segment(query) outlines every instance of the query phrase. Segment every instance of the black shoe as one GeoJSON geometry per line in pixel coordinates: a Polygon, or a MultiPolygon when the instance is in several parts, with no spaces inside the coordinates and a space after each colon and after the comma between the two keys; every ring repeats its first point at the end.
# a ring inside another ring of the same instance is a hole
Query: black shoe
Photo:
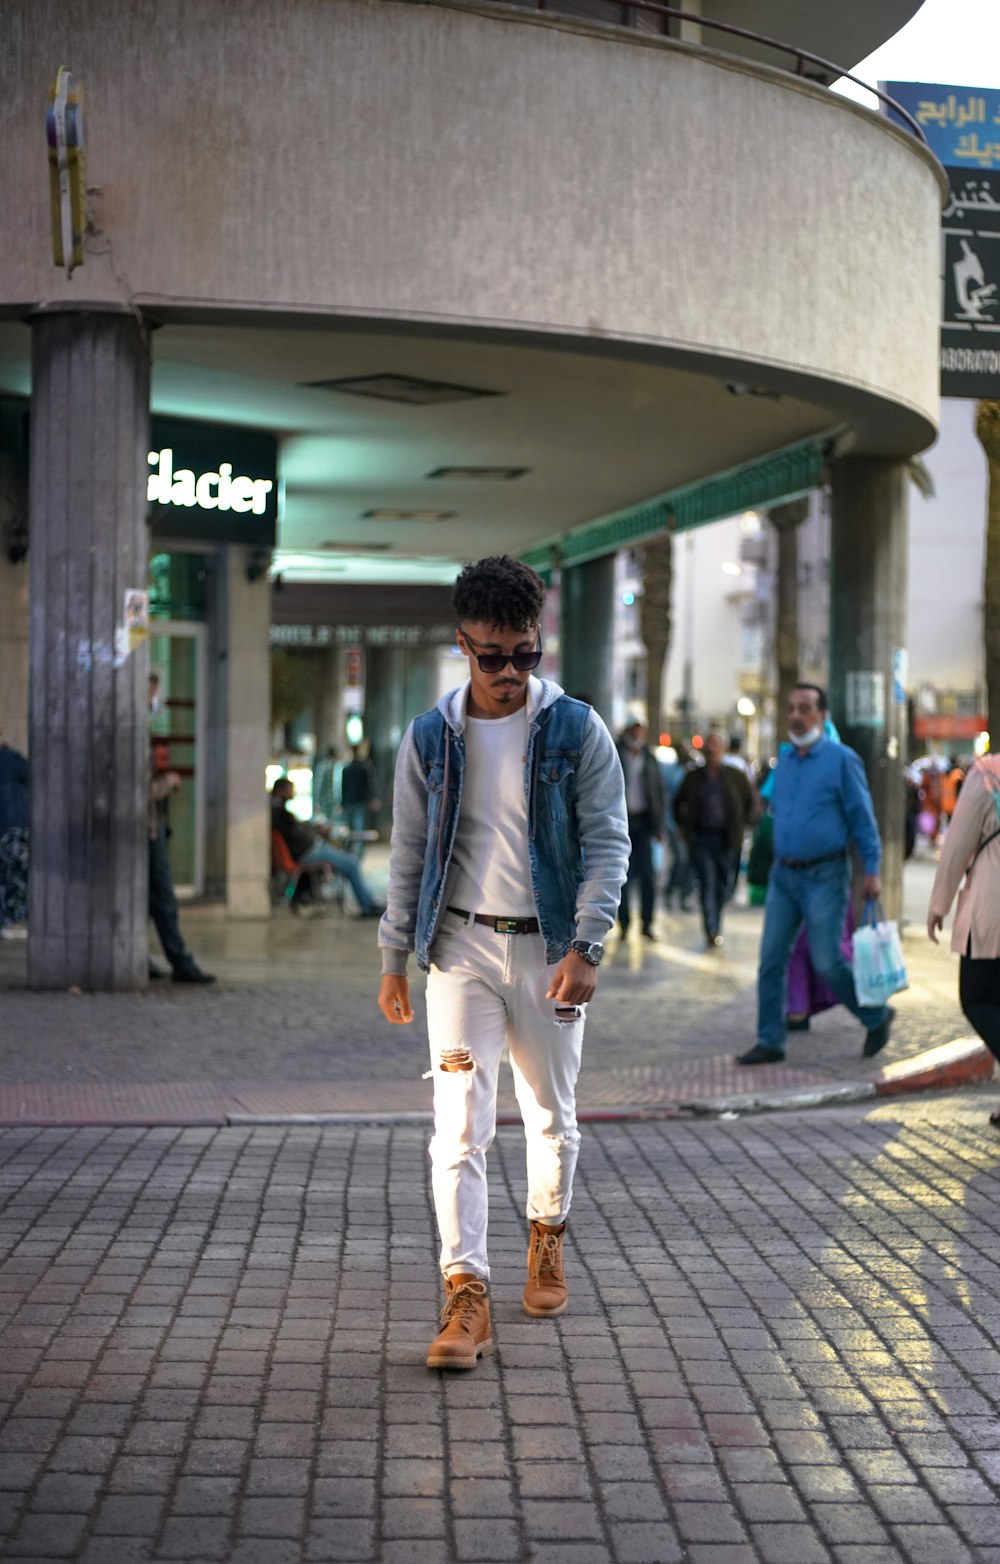
{"type": "Polygon", "coordinates": [[[655,940],[656,936],[651,926],[643,926],[642,931],[642,937],[649,940],[655,940]]]}
{"type": "Polygon", "coordinates": [[[723,937],[718,932],[706,934],[706,945],[708,949],[720,948],[724,944],[723,937]]]}
{"type": "Polygon", "coordinates": [[[786,1017],[786,1030],[789,1032],[808,1032],[810,1029],[810,1019],[809,1015],[794,1017],[786,1017]]]}
{"type": "Polygon", "coordinates": [[[735,1059],[737,1063],[743,1065],[757,1065],[784,1062],[784,1053],[762,1044],[757,1043],[749,1050],[735,1059]]]}
{"type": "Polygon", "coordinates": [[[149,960],[148,969],[148,977],[150,981],[161,980],[165,980],[171,975],[167,971],[153,962],[149,960]]]}
{"type": "Polygon", "coordinates": [[[381,918],[386,910],[385,905],[374,903],[358,914],[361,919],[381,918]]]}
{"type": "Polygon", "coordinates": [[[886,1045],[889,1040],[890,1030],[896,1013],[894,1007],[888,1006],[886,1019],[880,1026],[868,1032],[863,1047],[863,1057],[870,1058],[878,1054],[886,1045]]]}
{"type": "Polygon", "coordinates": [[[174,966],[172,978],[175,983],[210,984],[216,981],[215,976],[208,974],[199,968],[195,962],[191,960],[174,966]]]}

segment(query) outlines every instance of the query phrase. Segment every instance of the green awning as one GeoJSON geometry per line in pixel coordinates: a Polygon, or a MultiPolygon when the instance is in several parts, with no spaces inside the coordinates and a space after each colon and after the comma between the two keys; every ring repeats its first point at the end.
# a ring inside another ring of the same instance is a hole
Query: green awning
{"type": "Polygon", "coordinates": [[[520,557],[539,572],[552,568],[554,549],[563,566],[578,564],[634,546],[663,530],[672,514],[676,532],[686,531],[745,511],[783,502],[810,492],[822,483],[824,443],[811,439],[728,471],[681,487],[605,518],[598,519],[567,535],[524,552],[520,557]]]}

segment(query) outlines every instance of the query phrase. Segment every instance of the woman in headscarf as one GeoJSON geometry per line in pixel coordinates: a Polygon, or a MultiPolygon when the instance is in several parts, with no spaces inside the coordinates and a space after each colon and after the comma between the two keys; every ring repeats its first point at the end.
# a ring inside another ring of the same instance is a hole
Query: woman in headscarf
{"type": "MultiPolygon", "coordinates": [[[[1000,756],[988,755],[977,761],[966,776],[941,852],[928,910],[927,931],[934,944],[958,890],[958,903],[952,930],[952,949],[960,955],[959,998],[966,1017],[996,1059],[1000,1061],[1000,756]]],[[[1000,1128],[1000,1109],[990,1114],[990,1123],[1000,1128]]]]}

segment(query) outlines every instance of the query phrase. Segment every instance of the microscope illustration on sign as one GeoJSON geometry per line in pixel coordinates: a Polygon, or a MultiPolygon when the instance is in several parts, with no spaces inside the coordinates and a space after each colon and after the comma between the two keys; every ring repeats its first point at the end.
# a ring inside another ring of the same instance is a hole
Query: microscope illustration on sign
{"type": "Polygon", "coordinates": [[[975,322],[992,322],[994,317],[991,312],[996,306],[997,302],[994,297],[998,286],[994,283],[986,284],[981,258],[970,248],[966,238],[961,238],[961,256],[952,266],[954,285],[958,306],[954,319],[975,322]]]}

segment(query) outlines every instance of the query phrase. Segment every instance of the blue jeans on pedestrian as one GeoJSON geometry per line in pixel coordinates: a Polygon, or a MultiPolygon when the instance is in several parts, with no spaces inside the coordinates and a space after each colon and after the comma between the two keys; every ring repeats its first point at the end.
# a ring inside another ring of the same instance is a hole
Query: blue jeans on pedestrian
{"type": "Polygon", "coordinates": [[[767,1047],[784,1053],[786,1034],[787,974],[790,955],[802,923],[806,926],[810,959],[817,973],[869,1032],[879,1027],[887,1020],[888,1006],[859,1006],[852,973],[840,950],[850,890],[850,874],[846,859],[832,860],[808,869],[791,869],[776,859],[769,878],[758,977],[758,1042],[767,1047]]]}
{"type": "Polygon", "coordinates": [[[299,861],[302,865],[326,863],[345,878],[350,885],[363,913],[373,905],[374,897],[364,878],[357,859],[351,854],[322,841],[317,841],[305,852],[299,861]]]}
{"type": "Polygon", "coordinates": [[[345,820],[349,831],[355,834],[355,840],[351,841],[349,850],[357,859],[360,864],[364,854],[365,844],[359,835],[368,827],[369,807],[367,803],[343,805],[345,820]]]}
{"type": "Polygon", "coordinates": [[[706,936],[710,939],[720,932],[722,909],[728,898],[732,859],[725,828],[700,830],[696,832],[692,846],[692,856],[700,883],[701,905],[706,936]]]}

